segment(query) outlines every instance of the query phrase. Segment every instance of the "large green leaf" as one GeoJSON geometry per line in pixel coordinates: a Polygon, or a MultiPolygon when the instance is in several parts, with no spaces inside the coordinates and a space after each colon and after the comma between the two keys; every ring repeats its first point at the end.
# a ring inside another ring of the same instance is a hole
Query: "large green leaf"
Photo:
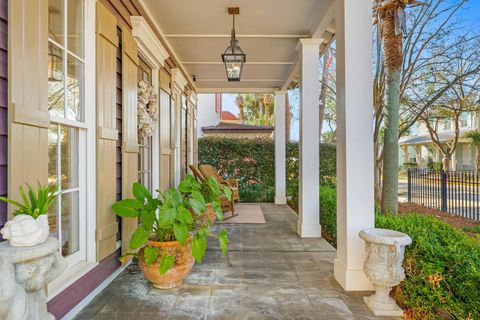
{"type": "Polygon", "coordinates": [[[170,208],[168,209],[161,209],[159,213],[158,220],[158,227],[164,229],[171,228],[175,220],[176,216],[176,209],[174,208],[170,208]]]}
{"type": "Polygon", "coordinates": [[[220,187],[218,183],[213,177],[209,177],[207,180],[207,182],[211,190],[215,195],[219,195],[220,193],[220,187]]]}
{"type": "Polygon", "coordinates": [[[177,221],[181,223],[182,224],[189,225],[193,224],[193,220],[191,212],[189,210],[182,206],[179,206],[177,209],[177,215],[176,217],[177,221]]]}
{"type": "Polygon", "coordinates": [[[144,260],[147,265],[150,265],[155,262],[158,256],[158,248],[154,247],[146,246],[144,249],[144,260]]]}
{"type": "Polygon", "coordinates": [[[126,199],[116,202],[112,207],[113,211],[118,215],[122,217],[138,217],[139,213],[137,209],[141,208],[143,204],[142,202],[134,199],[126,199]]]}
{"type": "Polygon", "coordinates": [[[221,251],[222,251],[222,253],[226,254],[228,250],[228,242],[229,244],[228,234],[226,230],[222,230],[218,235],[218,239],[221,251]]]}
{"type": "Polygon", "coordinates": [[[219,221],[222,221],[224,218],[223,209],[222,211],[221,205],[219,201],[215,200],[216,201],[212,201],[212,206],[216,216],[219,221]]]}
{"type": "Polygon", "coordinates": [[[156,216],[155,215],[155,211],[150,211],[142,210],[140,214],[140,217],[141,223],[145,229],[145,230],[150,231],[152,230],[155,220],[156,216]]]}
{"type": "Polygon", "coordinates": [[[180,192],[187,193],[191,192],[192,188],[192,180],[187,177],[189,177],[188,175],[179,183],[178,188],[178,189],[180,192]]]}
{"type": "Polygon", "coordinates": [[[144,227],[140,225],[134,232],[130,240],[130,249],[134,250],[140,248],[148,240],[150,233],[149,231],[145,230],[145,228],[144,227]]]}
{"type": "Polygon", "coordinates": [[[185,245],[188,235],[188,229],[186,225],[183,225],[176,223],[173,226],[173,231],[175,238],[180,244],[185,245]]]}
{"type": "Polygon", "coordinates": [[[206,243],[205,233],[203,232],[198,232],[194,237],[192,241],[192,254],[196,262],[201,263],[206,251],[207,241],[206,243]]]}
{"type": "Polygon", "coordinates": [[[173,266],[175,260],[175,256],[174,255],[170,256],[170,255],[163,254],[161,260],[160,264],[159,269],[160,274],[163,275],[173,266]]]}
{"type": "Polygon", "coordinates": [[[182,197],[179,191],[175,189],[171,189],[171,196],[172,206],[177,207],[183,203],[182,197]]]}
{"type": "Polygon", "coordinates": [[[148,189],[143,185],[137,182],[133,184],[132,188],[132,192],[135,198],[143,203],[144,203],[145,199],[150,200],[152,197],[148,189]]]}
{"type": "Polygon", "coordinates": [[[223,192],[227,198],[228,199],[230,200],[232,196],[232,191],[230,187],[226,186],[223,187],[223,192]]]}

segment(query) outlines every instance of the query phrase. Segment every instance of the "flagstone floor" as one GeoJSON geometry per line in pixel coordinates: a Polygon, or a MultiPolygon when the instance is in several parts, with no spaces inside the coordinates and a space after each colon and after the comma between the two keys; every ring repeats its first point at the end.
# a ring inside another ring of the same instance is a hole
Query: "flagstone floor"
{"type": "Polygon", "coordinates": [[[367,293],[345,293],[333,278],[333,260],[336,254],[335,249],[323,239],[301,239],[295,234],[296,222],[296,214],[289,207],[270,204],[260,204],[267,223],[263,224],[222,224],[215,227],[229,229],[230,251],[227,256],[223,256],[214,242],[209,243],[206,255],[202,264],[196,264],[180,288],[165,290],[154,289],[144,278],[135,265],[131,265],[91,302],[75,319],[226,319],[360,319],[388,319],[373,316],[364,304],[362,296],[367,293]]]}

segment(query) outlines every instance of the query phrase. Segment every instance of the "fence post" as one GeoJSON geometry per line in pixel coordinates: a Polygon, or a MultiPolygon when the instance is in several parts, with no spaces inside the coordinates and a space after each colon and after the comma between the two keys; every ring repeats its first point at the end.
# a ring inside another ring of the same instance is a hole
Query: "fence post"
{"type": "Polygon", "coordinates": [[[448,208],[447,207],[447,174],[445,171],[441,171],[441,210],[445,212],[447,212],[448,208]]]}
{"type": "Polygon", "coordinates": [[[408,202],[411,202],[412,198],[412,187],[411,174],[412,169],[410,168],[408,168],[407,175],[408,178],[407,179],[408,183],[407,181],[408,198],[408,202]]]}

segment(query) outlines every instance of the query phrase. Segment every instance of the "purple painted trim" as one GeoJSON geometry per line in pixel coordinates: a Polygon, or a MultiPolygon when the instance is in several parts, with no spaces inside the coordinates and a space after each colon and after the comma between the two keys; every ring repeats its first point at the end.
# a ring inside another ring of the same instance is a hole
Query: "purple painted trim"
{"type": "Polygon", "coordinates": [[[117,251],[105,258],[93,269],[75,282],[47,303],[47,307],[48,311],[53,314],[56,319],[60,319],[64,316],[87,296],[91,292],[120,267],[119,256],[120,258],[120,250],[117,251]]]}
{"type": "MultiPolygon", "coordinates": [[[[8,123],[7,118],[8,114],[7,110],[8,104],[7,102],[8,84],[7,80],[8,76],[8,58],[7,51],[8,47],[7,43],[8,25],[7,18],[8,20],[8,0],[0,0],[0,196],[7,196],[7,185],[8,171],[7,166],[8,150],[7,146],[8,138],[7,136],[8,132],[8,123]]],[[[7,208],[6,204],[2,202],[0,205],[0,228],[3,226],[7,219],[7,208]]],[[[4,240],[0,235],[0,242],[4,240]]]]}

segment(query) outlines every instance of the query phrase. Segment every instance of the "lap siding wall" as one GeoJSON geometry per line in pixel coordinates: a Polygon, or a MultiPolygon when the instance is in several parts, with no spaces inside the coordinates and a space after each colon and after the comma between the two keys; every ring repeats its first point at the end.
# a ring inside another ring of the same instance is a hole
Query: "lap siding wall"
{"type": "MultiPolygon", "coordinates": [[[[8,12],[7,8],[8,4],[8,0],[0,0],[0,196],[7,196],[7,144],[8,140],[7,136],[8,130],[8,125],[7,118],[8,114],[7,109],[8,103],[7,94],[8,88],[7,84],[8,70],[7,47],[7,37],[8,31],[7,22],[8,12]]],[[[7,217],[7,208],[6,203],[0,201],[0,229],[5,224],[7,217]]],[[[0,241],[2,241],[1,235],[0,237],[0,241]]]]}

